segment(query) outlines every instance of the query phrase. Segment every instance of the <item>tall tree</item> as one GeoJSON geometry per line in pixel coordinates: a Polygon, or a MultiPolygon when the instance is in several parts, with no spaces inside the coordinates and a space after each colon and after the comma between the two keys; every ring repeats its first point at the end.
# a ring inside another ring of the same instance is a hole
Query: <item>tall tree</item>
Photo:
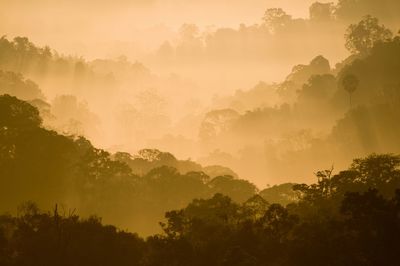
{"type": "Polygon", "coordinates": [[[367,14],[360,22],[356,24],[351,24],[348,28],[345,35],[346,41],[345,47],[352,53],[355,54],[364,54],[368,53],[373,46],[378,42],[388,40],[392,38],[392,32],[383,25],[380,25],[378,19],[367,14]]]}
{"type": "Polygon", "coordinates": [[[350,108],[352,107],[352,94],[356,91],[358,87],[359,81],[357,77],[351,74],[349,74],[343,78],[342,84],[345,90],[348,92],[349,96],[349,100],[350,108]]]}
{"type": "Polygon", "coordinates": [[[265,24],[271,32],[275,33],[288,24],[292,19],[292,17],[286,13],[283,9],[279,8],[269,8],[271,9],[267,9],[263,17],[263,20],[265,24]]]}

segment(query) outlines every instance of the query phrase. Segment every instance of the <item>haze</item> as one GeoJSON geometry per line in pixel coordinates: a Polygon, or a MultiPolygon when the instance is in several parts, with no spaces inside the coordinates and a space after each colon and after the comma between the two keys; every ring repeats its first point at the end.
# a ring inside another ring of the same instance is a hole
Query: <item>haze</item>
{"type": "MultiPolygon", "coordinates": [[[[47,208],[57,201],[79,208],[86,214],[97,212],[109,222],[149,235],[158,232],[158,221],[166,211],[185,207],[192,199],[210,197],[217,193],[226,194],[240,203],[257,194],[269,199],[274,184],[287,196],[279,202],[290,203],[297,194],[292,191],[292,183],[311,183],[315,181],[314,172],[325,169],[347,169],[354,159],[376,153],[399,153],[399,96],[398,39],[400,2],[396,0],[372,1],[255,0],[251,1],[225,0],[216,1],[152,0],[79,1],[75,0],[0,0],[0,63],[0,103],[8,116],[0,114],[0,131],[15,127],[21,139],[7,133],[3,136],[8,148],[0,149],[0,162],[5,161],[7,174],[18,180],[10,186],[18,191],[20,182],[29,176],[25,166],[39,179],[48,182],[49,194],[24,186],[24,193],[5,192],[13,201],[0,210],[10,211],[23,200],[34,200],[47,208]],[[123,207],[136,208],[136,216],[124,216],[123,207]],[[103,195],[111,198],[115,196],[117,208],[101,199],[103,195]],[[149,208],[132,204],[133,198],[140,202],[149,202],[149,208]],[[96,183],[114,176],[117,183],[96,183]],[[50,176],[58,177],[64,181],[59,187],[50,176]],[[54,163],[54,167],[47,164],[47,160],[54,163]],[[128,184],[125,191],[122,184],[128,184]]],[[[35,185],[34,178],[25,184],[35,185]]]]}

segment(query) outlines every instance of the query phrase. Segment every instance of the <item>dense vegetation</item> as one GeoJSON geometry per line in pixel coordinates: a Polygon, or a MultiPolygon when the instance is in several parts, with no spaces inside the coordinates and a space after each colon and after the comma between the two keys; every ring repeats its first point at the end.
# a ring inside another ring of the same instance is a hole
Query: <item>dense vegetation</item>
{"type": "Polygon", "coordinates": [[[143,150],[135,158],[125,153],[111,154],[93,147],[87,139],[67,137],[42,128],[38,110],[28,103],[4,94],[0,99],[0,140],[2,144],[0,156],[1,196],[2,209],[12,209],[15,203],[32,199],[53,211],[46,213],[39,210],[34,203],[28,201],[19,207],[16,215],[2,215],[0,221],[0,252],[2,265],[93,265],[256,265],[309,265],[313,263],[333,265],[395,265],[399,255],[400,219],[400,168],[400,156],[388,154],[379,155],[373,154],[366,158],[355,160],[349,169],[334,175],[332,169],[315,173],[319,181],[313,185],[291,184],[268,188],[258,194],[256,187],[247,181],[221,174],[230,170],[219,166],[203,168],[194,162],[176,160],[173,155],[154,150],[143,150]],[[186,206],[182,209],[166,212],[166,222],[160,224],[164,233],[151,236],[145,240],[133,234],[119,230],[112,226],[103,226],[99,217],[79,218],[76,213],[101,213],[107,215],[107,221],[130,224],[144,232],[154,232],[154,228],[149,229],[139,226],[160,219],[161,212],[186,206]],[[78,207],[78,211],[56,203],[64,203],[78,207]],[[203,170],[218,176],[211,179],[203,170]],[[273,202],[281,202],[284,206],[273,202]]]}
{"type": "Polygon", "coordinates": [[[17,204],[24,201],[33,200],[43,207],[48,208],[57,203],[77,207],[81,213],[87,214],[94,213],[102,214],[106,220],[147,234],[157,232],[157,223],[167,210],[183,207],[195,197],[208,197],[216,193],[228,195],[238,202],[243,202],[257,192],[257,188],[249,182],[238,178],[232,170],[219,166],[204,167],[192,161],[179,161],[172,154],[150,149],[142,150],[135,156],[122,152],[112,155],[103,150],[93,147],[89,141],[82,137],[68,137],[41,127],[41,119],[38,109],[28,103],[8,95],[0,96],[0,142],[2,143],[0,153],[0,205],[3,210],[15,210],[17,204]]]}
{"type": "Polygon", "coordinates": [[[218,193],[208,199],[195,199],[184,209],[166,212],[166,222],[161,224],[164,232],[150,237],[144,240],[133,234],[118,230],[112,226],[103,226],[99,218],[93,217],[86,219],[79,218],[74,211],[60,210],[57,206],[49,213],[39,211],[35,204],[28,202],[20,206],[17,216],[6,215],[0,216],[0,265],[196,265],[397,265],[400,254],[400,190],[395,188],[400,188],[400,156],[390,155],[372,155],[366,158],[355,160],[350,168],[335,175],[330,170],[317,172],[318,182],[311,185],[297,185],[293,188],[298,194],[300,200],[285,207],[278,204],[270,204],[257,194],[241,204],[237,204],[228,197],[218,193]]]}
{"type": "Polygon", "coordinates": [[[208,146],[217,147],[226,154],[213,154],[209,157],[216,162],[224,161],[226,165],[232,168],[240,162],[249,162],[234,169],[240,173],[263,173],[268,169],[270,175],[287,182],[298,182],[305,179],[316,165],[326,167],[333,162],[341,167],[345,167],[352,158],[374,152],[386,152],[399,153],[400,145],[396,136],[400,133],[397,122],[400,118],[399,70],[400,54],[400,36],[395,36],[376,19],[366,15],[361,21],[348,27],[346,41],[352,48],[352,54],[333,68],[324,56],[317,56],[307,64],[296,65],[283,83],[268,86],[262,83],[247,92],[239,91],[231,97],[218,100],[220,105],[229,105],[230,109],[213,110],[206,115],[200,128],[200,136],[208,146]],[[236,160],[227,158],[226,153],[233,152],[230,142],[240,142],[244,147],[236,160]],[[270,107],[267,100],[279,98],[282,103],[270,107]],[[233,112],[240,109],[244,112],[233,112]],[[274,92],[279,94],[273,98],[274,92]],[[265,104],[259,104],[263,99],[265,104]]]}
{"type": "Polygon", "coordinates": [[[280,8],[267,9],[260,25],[242,26],[237,30],[221,28],[202,35],[196,25],[186,24],[182,26],[179,40],[173,45],[166,42],[149,58],[160,57],[162,64],[205,62],[210,58],[227,62],[262,57],[275,60],[291,49],[298,54],[307,38],[300,39],[302,43],[294,47],[290,36],[320,34],[321,39],[331,31],[343,33],[349,56],[333,67],[323,55],[316,56],[307,64],[297,64],[283,82],[268,84],[262,81],[249,90],[237,90],[233,95],[216,97],[198,112],[190,97],[174,101],[170,100],[183,91],[191,96],[194,86],[174,75],[166,79],[154,75],[142,64],[129,62],[126,58],[87,60],[81,57],[61,55],[47,47],[36,46],[25,37],[0,37],[0,266],[95,265],[181,266],[336,265],[398,265],[400,260],[400,154],[400,40],[400,36],[381,23],[394,27],[397,21],[393,10],[400,7],[397,0],[386,0],[379,7],[374,0],[339,0],[337,4],[317,2],[310,6],[310,19],[295,19],[280,8]],[[152,88],[138,93],[139,89],[160,85],[173,89],[163,91],[178,111],[179,104],[194,105],[175,117],[175,126],[163,107],[166,100],[152,88]],[[189,147],[184,154],[194,155],[186,159],[156,148],[134,149],[158,141],[178,151],[189,147]],[[255,185],[261,180],[274,183],[261,189],[255,185]],[[106,134],[114,146],[107,149],[106,134]],[[118,135],[126,146],[118,146],[118,135]],[[330,169],[310,173],[331,165],[330,169]],[[114,127],[120,132],[112,135],[114,127]],[[109,123],[101,129],[100,123],[109,123]],[[343,25],[349,25],[344,33],[343,25]]]}

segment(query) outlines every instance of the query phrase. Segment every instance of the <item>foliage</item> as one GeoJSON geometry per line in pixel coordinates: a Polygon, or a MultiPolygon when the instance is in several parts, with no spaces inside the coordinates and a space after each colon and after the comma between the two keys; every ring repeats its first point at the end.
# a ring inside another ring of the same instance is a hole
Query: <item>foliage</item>
{"type": "Polygon", "coordinates": [[[384,26],[379,24],[379,20],[376,18],[369,15],[363,18],[358,24],[351,24],[348,28],[345,36],[346,40],[346,48],[352,53],[359,53],[364,54],[370,51],[370,50],[377,42],[382,41],[386,41],[392,38],[392,32],[384,26]]]}
{"type": "Polygon", "coordinates": [[[28,79],[24,80],[23,76],[21,74],[17,74],[13,72],[0,70],[0,94],[9,94],[17,97],[21,99],[26,100],[44,99],[43,93],[42,93],[37,84],[32,81],[28,79]]]}
{"type": "Polygon", "coordinates": [[[232,170],[217,165],[203,168],[210,175],[204,174],[202,166],[189,160],[177,160],[172,154],[151,149],[141,150],[134,156],[122,152],[112,155],[101,149],[96,148],[84,137],[67,137],[41,127],[41,120],[38,110],[29,104],[14,97],[6,95],[0,97],[0,140],[2,144],[0,150],[0,209],[12,211],[19,202],[33,200],[45,208],[49,208],[57,203],[75,206],[79,206],[79,211],[83,214],[94,212],[102,215],[106,221],[136,230],[147,235],[158,231],[157,223],[165,212],[171,209],[182,208],[194,198],[207,198],[218,192],[226,194],[239,202],[245,201],[257,192],[256,187],[248,181],[240,180],[232,170]],[[225,176],[224,174],[232,174],[236,178],[225,176]],[[126,214],[126,209],[132,210],[130,214],[126,214]]]}
{"type": "Polygon", "coordinates": [[[272,32],[276,32],[280,30],[289,24],[291,20],[291,16],[286,13],[283,9],[279,8],[269,8],[271,9],[267,9],[264,15],[263,20],[264,22],[267,26],[272,32]]]}
{"type": "Polygon", "coordinates": [[[399,197],[400,193],[399,158],[393,155],[372,155],[362,159],[356,159],[350,168],[335,175],[329,170],[317,172],[318,183],[310,185],[296,185],[294,189],[300,192],[300,201],[284,207],[278,204],[265,205],[265,201],[253,200],[262,214],[255,217],[248,208],[255,205],[248,202],[238,205],[219,194],[208,200],[195,200],[184,209],[166,213],[167,223],[162,225],[166,235],[157,237],[165,241],[151,247],[157,255],[166,248],[179,255],[171,257],[165,256],[166,264],[184,265],[188,261],[197,265],[224,265],[228,261],[234,265],[376,265],[383,261],[387,265],[394,265],[399,258],[398,238],[400,234],[400,225],[398,216],[400,212],[399,197]],[[384,195],[377,189],[382,189],[384,195]],[[182,250],[181,254],[175,250],[182,250]]]}
{"type": "Polygon", "coordinates": [[[94,216],[84,219],[80,218],[72,212],[68,214],[59,214],[57,205],[53,213],[47,213],[40,211],[32,205],[25,205],[20,214],[16,217],[6,215],[0,216],[0,236],[3,236],[0,246],[0,259],[1,265],[83,265],[128,265],[137,264],[142,259],[145,249],[145,245],[144,241],[134,234],[119,230],[113,226],[107,225],[102,225],[100,219],[94,216]]]}

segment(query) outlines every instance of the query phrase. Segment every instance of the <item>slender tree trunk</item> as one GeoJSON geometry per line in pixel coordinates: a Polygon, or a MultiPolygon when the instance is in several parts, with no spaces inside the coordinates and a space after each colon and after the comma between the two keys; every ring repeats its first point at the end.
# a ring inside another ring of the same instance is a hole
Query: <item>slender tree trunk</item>
{"type": "Polygon", "coordinates": [[[352,93],[349,93],[349,99],[350,109],[352,109],[352,93]]]}

